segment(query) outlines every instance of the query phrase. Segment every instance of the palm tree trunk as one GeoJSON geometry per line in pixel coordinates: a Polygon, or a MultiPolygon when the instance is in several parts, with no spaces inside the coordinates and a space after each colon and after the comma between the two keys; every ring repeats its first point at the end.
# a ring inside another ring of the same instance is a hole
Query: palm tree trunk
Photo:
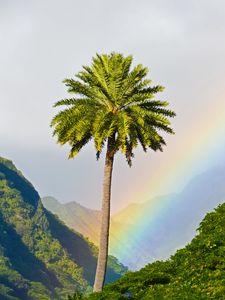
{"type": "Polygon", "coordinates": [[[109,234],[110,218],[110,209],[111,187],[112,175],[114,155],[113,148],[112,150],[115,139],[112,137],[108,139],[106,156],[105,160],[104,173],[103,190],[102,209],[102,213],[101,211],[102,217],[101,223],[100,240],[99,253],[98,257],[97,268],[95,277],[95,281],[93,291],[96,292],[102,291],[104,284],[107,265],[108,251],[109,234]]]}

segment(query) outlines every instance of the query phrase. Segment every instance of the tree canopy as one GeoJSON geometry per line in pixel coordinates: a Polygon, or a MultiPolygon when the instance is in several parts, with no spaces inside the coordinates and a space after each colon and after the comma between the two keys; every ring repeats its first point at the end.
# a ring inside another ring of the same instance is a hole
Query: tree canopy
{"type": "Polygon", "coordinates": [[[173,134],[168,117],[174,117],[175,113],[167,108],[168,102],[154,99],[156,93],[163,91],[163,87],[159,85],[151,86],[151,80],[147,79],[148,69],[140,64],[131,69],[133,58],[131,55],[125,57],[119,53],[113,53],[109,54],[97,55],[92,60],[91,66],[83,66],[83,70],[79,72],[75,75],[75,79],[65,79],[64,82],[67,87],[69,93],[74,94],[74,98],[64,99],[55,103],[56,107],[66,106],[67,108],[57,113],[53,119],[51,124],[54,128],[53,134],[57,136],[58,143],[63,144],[68,143],[71,147],[69,158],[72,158],[80,151],[83,146],[93,139],[96,150],[97,157],[98,159],[108,137],[115,136],[114,152],[119,151],[125,154],[128,164],[131,165],[133,154],[133,149],[140,144],[145,152],[149,148],[162,151],[162,147],[166,142],[159,132],[160,130],[173,134]]]}

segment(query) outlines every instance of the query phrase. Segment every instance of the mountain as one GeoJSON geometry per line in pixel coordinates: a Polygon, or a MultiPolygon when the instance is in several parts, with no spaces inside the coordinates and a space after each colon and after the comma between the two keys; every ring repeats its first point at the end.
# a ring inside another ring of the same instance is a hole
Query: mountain
{"type": "Polygon", "coordinates": [[[116,299],[145,300],[163,299],[172,300],[176,299],[181,300],[185,299],[196,300],[202,299],[207,300],[216,299],[220,300],[225,299],[225,213],[225,203],[217,207],[215,211],[208,213],[201,223],[199,227],[197,236],[184,248],[177,251],[168,261],[158,261],[147,265],[139,271],[134,272],[130,272],[117,281],[105,287],[102,293],[93,293],[87,298],[85,297],[81,299],[96,300],[112,300],[116,299]]]}
{"type": "MultiPolygon", "coordinates": [[[[112,217],[110,236],[111,253],[117,257],[120,261],[131,269],[137,269],[142,267],[150,261],[161,259],[166,259],[178,249],[182,247],[195,236],[195,230],[201,220],[205,214],[213,209],[217,205],[225,200],[225,167],[213,168],[193,178],[179,194],[173,194],[156,197],[144,203],[132,203],[112,217]],[[158,203],[161,205],[154,205],[158,203]]],[[[89,237],[90,240],[96,243],[96,237],[99,230],[100,212],[86,209],[82,206],[82,219],[72,207],[80,206],[74,202],[63,204],[54,201],[50,207],[49,200],[44,202],[44,205],[59,216],[67,225],[76,230],[89,237]],[[76,223],[83,223],[81,230],[76,223]],[[87,230],[86,224],[89,229],[87,230]]]]}
{"type": "Polygon", "coordinates": [[[59,202],[59,201],[52,197],[45,197],[41,199],[44,206],[47,209],[58,216],[62,220],[71,228],[72,228],[84,236],[89,238],[93,242],[98,246],[99,236],[99,232],[101,220],[101,212],[99,211],[90,209],[83,206],[76,202],[71,202],[63,204],[59,202]]]}
{"type": "MultiPolygon", "coordinates": [[[[90,291],[94,278],[96,264],[97,248],[81,235],[70,229],[55,216],[43,207],[39,195],[32,185],[26,179],[16,168],[12,162],[4,158],[0,158],[0,300],[14,300],[18,299],[27,300],[59,300],[66,299],[67,295],[72,293],[77,290],[84,292],[90,291]]],[[[117,279],[128,270],[114,257],[109,257],[107,272],[107,282],[117,279]]]]}

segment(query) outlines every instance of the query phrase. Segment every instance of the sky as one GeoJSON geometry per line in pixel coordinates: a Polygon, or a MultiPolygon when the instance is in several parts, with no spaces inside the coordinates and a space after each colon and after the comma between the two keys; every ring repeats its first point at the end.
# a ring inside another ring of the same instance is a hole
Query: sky
{"type": "Polygon", "coordinates": [[[116,157],[113,178],[112,201],[112,211],[117,211],[132,202],[143,202],[155,196],[173,192],[179,192],[192,177],[216,165],[225,165],[225,159],[223,153],[224,137],[222,133],[214,142],[213,137],[217,131],[225,122],[225,57],[225,1],[191,0],[158,0],[152,1],[146,0],[82,1],[66,0],[62,1],[50,0],[28,1],[0,0],[0,155],[11,159],[36,188],[42,197],[52,195],[62,202],[76,201],[88,207],[97,209],[101,208],[101,195],[104,155],[100,161],[96,161],[93,144],[87,145],[74,160],[68,160],[68,148],[57,145],[52,135],[52,130],[49,125],[56,111],[53,107],[53,103],[68,96],[62,79],[73,77],[84,65],[88,65],[95,53],[109,53],[113,51],[134,55],[134,64],[141,63],[150,69],[149,77],[154,83],[165,86],[165,91],[157,96],[158,99],[170,101],[170,109],[176,110],[177,117],[171,121],[176,134],[166,137],[167,145],[162,153],[136,151],[132,168],[128,167],[124,158],[119,153],[116,157]],[[186,172],[176,167],[186,163],[192,164],[191,171],[186,172]],[[197,159],[190,159],[195,156],[197,149],[201,149],[197,159]]]}

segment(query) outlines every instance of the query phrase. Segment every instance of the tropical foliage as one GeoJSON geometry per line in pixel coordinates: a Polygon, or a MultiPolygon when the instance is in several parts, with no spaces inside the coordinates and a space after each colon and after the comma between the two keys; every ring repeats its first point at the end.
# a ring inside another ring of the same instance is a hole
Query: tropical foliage
{"type": "Polygon", "coordinates": [[[69,143],[71,147],[70,153],[70,157],[74,157],[81,149],[86,144],[93,138],[97,155],[97,159],[109,137],[115,136],[114,151],[120,151],[125,154],[130,166],[133,155],[133,150],[138,144],[142,145],[144,152],[149,147],[154,150],[162,150],[162,146],[166,143],[157,130],[162,130],[168,133],[173,133],[168,117],[174,117],[176,113],[166,108],[169,103],[165,101],[155,100],[155,94],[163,91],[163,87],[159,85],[151,86],[151,80],[147,79],[148,69],[140,64],[135,67],[131,70],[131,65],[133,59],[131,55],[126,57],[118,53],[113,53],[109,54],[97,55],[93,58],[91,67],[83,66],[83,70],[75,75],[76,79],[65,79],[64,82],[68,88],[68,92],[75,95],[74,98],[64,99],[55,103],[56,107],[66,106],[67,108],[56,114],[52,121],[52,126],[54,126],[54,135],[56,135],[59,143],[64,144],[69,143]]]}

